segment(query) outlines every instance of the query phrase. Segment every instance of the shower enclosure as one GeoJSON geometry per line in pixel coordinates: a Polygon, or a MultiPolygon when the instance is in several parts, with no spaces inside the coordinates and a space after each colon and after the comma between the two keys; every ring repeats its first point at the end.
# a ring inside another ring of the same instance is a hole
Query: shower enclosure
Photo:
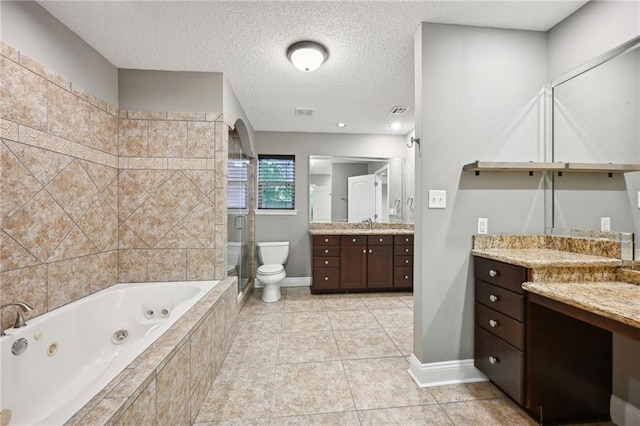
{"type": "Polygon", "coordinates": [[[242,293],[248,283],[254,279],[253,267],[254,263],[253,236],[254,229],[253,208],[252,203],[255,203],[253,183],[252,161],[243,149],[239,134],[235,131],[230,131],[228,141],[227,180],[227,233],[228,237],[227,246],[227,276],[238,276],[238,293],[242,293]]]}

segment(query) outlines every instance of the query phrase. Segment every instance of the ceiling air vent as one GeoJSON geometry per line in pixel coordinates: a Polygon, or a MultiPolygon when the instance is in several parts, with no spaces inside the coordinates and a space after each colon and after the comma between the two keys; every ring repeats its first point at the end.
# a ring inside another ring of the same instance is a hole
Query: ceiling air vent
{"type": "Polygon", "coordinates": [[[313,116],[314,110],[315,109],[309,108],[296,108],[295,111],[296,116],[306,116],[308,117],[313,116]]]}
{"type": "Polygon", "coordinates": [[[391,108],[392,109],[388,112],[392,115],[401,115],[405,113],[406,113],[409,108],[410,107],[402,106],[395,106],[391,108]]]}

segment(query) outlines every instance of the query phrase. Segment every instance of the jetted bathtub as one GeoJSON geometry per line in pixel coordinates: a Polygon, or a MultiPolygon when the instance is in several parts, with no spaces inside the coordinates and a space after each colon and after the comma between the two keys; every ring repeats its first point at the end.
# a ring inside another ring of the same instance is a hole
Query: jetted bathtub
{"type": "Polygon", "coordinates": [[[3,421],[10,419],[9,425],[49,425],[62,424],[69,419],[199,300],[216,285],[219,281],[191,281],[189,282],[118,284],[30,320],[24,328],[6,330],[7,336],[0,338],[0,362],[1,366],[0,403],[3,421]]]}

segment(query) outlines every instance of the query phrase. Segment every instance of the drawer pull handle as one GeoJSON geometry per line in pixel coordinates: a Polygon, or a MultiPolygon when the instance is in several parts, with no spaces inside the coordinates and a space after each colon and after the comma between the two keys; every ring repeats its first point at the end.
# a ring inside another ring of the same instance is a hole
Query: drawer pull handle
{"type": "Polygon", "coordinates": [[[409,238],[405,238],[405,242],[409,242],[409,238]]]}
{"type": "Polygon", "coordinates": [[[498,297],[498,296],[492,294],[492,295],[489,296],[489,300],[492,302],[497,302],[499,298],[498,297]]]}
{"type": "Polygon", "coordinates": [[[330,250],[326,249],[325,248],[324,253],[329,253],[329,251],[330,250]]]}
{"type": "Polygon", "coordinates": [[[489,325],[493,328],[494,328],[499,325],[498,321],[492,319],[490,320],[489,321],[489,325]]]}
{"type": "Polygon", "coordinates": [[[405,259],[405,264],[408,264],[409,262],[409,260],[407,259],[405,259]]]}
{"type": "Polygon", "coordinates": [[[362,252],[365,253],[368,251],[365,249],[364,248],[362,252]]]}
{"type": "Polygon", "coordinates": [[[352,241],[353,242],[355,243],[356,242],[356,238],[353,238],[352,241]]]}
{"type": "Polygon", "coordinates": [[[406,274],[404,277],[405,280],[408,280],[409,278],[408,274],[407,276],[406,274]]]}
{"type": "Polygon", "coordinates": [[[405,252],[408,253],[409,252],[409,248],[405,248],[405,252]]]}
{"type": "Polygon", "coordinates": [[[383,238],[379,238],[379,242],[383,242],[383,238]]]}
{"type": "Polygon", "coordinates": [[[490,277],[496,277],[498,274],[498,272],[494,270],[489,270],[489,272],[488,273],[490,277]]]}
{"type": "Polygon", "coordinates": [[[369,249],[369,253],[372,253],[372,249],[369,249]]]}
{"type": "Polygon", "coordinates": [[[324,241],[326,242],[329,242],[329,239],[327,238],[326,237],[324,241]]]}
{"type": "Polygon", "coordinates": [[[325,276],[324,279],[326,281],[330,280],[329,279],[328,276],[325,276]]]}
{"type": "Polygon", "coordinates": [[[489,360],[490,364],[497,364],[499,362],[498,358],[491,356],[489,356],[489,360]]]}
{"type": "Polygon", "coordinates": [[[324,262],[325,265],[328,265],[329,263],[328,259],[327,261],[326,259],[324,262]]]}

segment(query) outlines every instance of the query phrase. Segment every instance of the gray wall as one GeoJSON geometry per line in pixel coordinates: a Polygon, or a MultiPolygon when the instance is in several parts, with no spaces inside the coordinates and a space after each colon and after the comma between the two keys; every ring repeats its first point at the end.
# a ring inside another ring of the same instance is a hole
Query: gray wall
{"type": "Polygon", "coordinates": [[[184,72],[180,71],[160,71],[120,69],[118,73],[120,109],[126,110],[155,111],[200,112],[223,113],[223,78],[221,73],[184,72]]]}
{"type": "Polygon", "coordinates": [[[80,38],[61,23],[34,1],[3,1],[0,4],[1,33],[0,38],[9,45],[17,49],[46,67],[90,93],[107,102],[114,107],[118,107],[118,94],[117,69],[107,60],[80,38]]]}
{"type": "MultiPolygon", "coordinates": [[[[548,34],[548,73],[551,80],[593,58],[640,34],[640,2],[610,2],[592,1],[554,28],[548,34]]],[[[629,340],[614,334],[613,350],[614,354],[613,394],[637,407],[640,407],[640,343],[629,340]]],[[[625,185],[629,191],[629,204],[624,200],[618,204],[626,208],[630,203],[633,214],[638,215],[637,202],[637,192],[640,178],[638,173],[625,175],[624,182],[619,177],[611,183],[613,190],[621,190],[625,185]]],[[[604,189],[605,184],[599,181],[591,183],[598,186],[595,191],[587,191],[585,187],[581,197],[601,200],[602,196],[613,197],[612,188],[604,189]]],[[[609,210],[599,206],[600,201],[591,203],[583,200],[583,205],[587,217],[592,209],[597,213],[608,214],[609,210]]],[[[631,155],[625,162],[637,162],[638,158],[631,155]]],[[[612,226],[616,224],[612,213],[612,226]]],[[[592,182],[598,178],[591,177],[592,182]]],[[[638,148],[637,136],[635,142],[638,148]]]]}
{"type": "Polygon", "coordinates": [[[422,364],[473,358],[473,283],[470,251],[479,216],[489,218],[489,232],[493,234],[511,233],[522,234],[543,232],[543,194],[541,173],[530,176],[526,173],[482,173],[478,176],[462,170],[463,165],[477,160],[514,161],[542,160],[539,110],[542,89],[546,81],[546,38],[545,33],[423,23],[416,36],[416,137],[421,138],[421,148],[415,150],[416,174],[416,215],[414,283],[415,306],[414,325],[414,354],[422,364]],[[446,190],[447,209],[428,209],[426,193],[430,189],[446,190]]]}
{"type": "Polygon", "coordinates": [[[296,208],[298,213],[294,216],[256,215],[256,241],[275,241],[284,239],[290,241],[290,254],[286,269],[287,277],[311,277],[311,241],[308,234],[309,210],[308,188],[309,184],[309,155],[329,155],[340,156],[405,158],[407,151],[405,137],[399,136],[336,134],[272,132],[255,132],[254,146],[257,154],[294,154],[296,158],[296,208]]]}

